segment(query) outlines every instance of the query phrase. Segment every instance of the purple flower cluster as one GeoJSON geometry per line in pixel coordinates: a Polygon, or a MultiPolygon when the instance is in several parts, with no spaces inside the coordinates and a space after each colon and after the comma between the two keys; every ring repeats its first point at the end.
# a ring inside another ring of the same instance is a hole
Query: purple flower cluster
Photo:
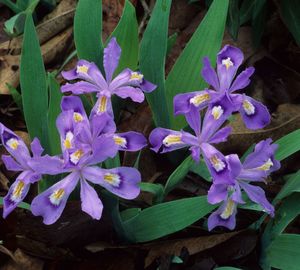
{"type": "Polygon", "coordinates": [[[150,142],[154,151],[163,153],[186,147],[191,151],[192,157],[197,163],[202,155],[212,177],[213,183],[208,193],[208,202],[212,204],[221,203],[217,211],[213,212],[208,219],[208,227],[210,231],[217,226],[224,226],[230,229],[234,228],[236,224],[235,218],[237,210],[237,205],[245,203],[242,194],[243,190],[250,200],[262,206],[265,212],[273,216],[274,208],[268,201],[262,188],[256,185],[252,185],[251,182],[263,182],[270,173],[280,168],[280,164],[274,157],[277,146],[273,144],[271,139],[264,140],[257,144],[253,153],[249,154],[242,164],[237,154],[225,156],[212,145],[226,141],[231,132],[231,128],[222,126],[235,111],[240,113],[248,129],[257,129],[265,127],[270,121],[270,115],[266,107],[259,102],[244,94],[236,94],[235,92],[244,88],[250,84],[250,76],[255,72],[253,67],[248,68],[237,75],[237,71],[243,61],[243,54],[239,49],[232,46],[227,45],[217,54],[217,73],[212,67],[209,60],[205,57],[202,76],[212,89],[181,94],[174,97],[174,107],[175,115],[183,114],[195,134],[192,134],[183,130],[177,131],[161,128],[154,129],[150,135],[150,142]],[[202,124],[200,111],[207,107],[202,124]]]}
{"type": "Polygon", "coordinates": [[[28,192],[30,184],[41,180],[43,175],[55,175],[64,174],[63,179],[56,183],[33,199],[31,206],[32,213],[37,216],[42,216],[45,224],[51,224],[57,221],[64,209],[69,196],[80,182],[81,209],[95,219],[101,219],[103,205],[92,185],[99,185],[121,198],[130,199],[136,198],[140,192],[139,183],[142,177],[137,169],[129,167],[120,167],[112,169],[104,169],[98,166],[102,162],[117,155],[118,151],[138,151],[147,145],[147,140],[141,133],[133,132],[117,133],[112,111],[111,96],[115,94],[123,98],[130,97],[133,101],[140,102],[144,101],[144,92],[153,91],[157,87],[144,79],[142,74],[126,69],[112,79],[120,58],[121,49],[113,37],[104,51],[104,59],[103,63],[106,76],[106,80],[95,64],[83,60],[79,60],[76,67],[71,71],[63,72],[64,78],[68,80],[80,79],[80,81],[62,86],[62,92],[70,92],[78,94],[97,92],[98,100],[88,117],[86,113],[80,98],[75,96],[64,96],[61,103],[61,112],[56,122],[60,137],[62,154],[57,156],[41,155],[43,150],[38,139],[34,139],[31,145],[32,156],[23,140],[2,124],[0,124],[0,134],[2,143],[11,156],[3,155],[3,160],[8,170],[21,172],[10,188],[4,199],[3,217],[5,217],[24,199],[28,192]]]}

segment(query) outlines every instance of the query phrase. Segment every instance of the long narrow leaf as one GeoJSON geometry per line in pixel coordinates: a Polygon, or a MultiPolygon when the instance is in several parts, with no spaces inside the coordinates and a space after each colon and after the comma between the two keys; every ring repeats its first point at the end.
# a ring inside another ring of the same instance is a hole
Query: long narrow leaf
{"type": "Polygon", "coordinates": [[[281,161],[290,156],[296,152],[300,150],[300,129],[298,129],[286,135],[275,142],[275,143],[279,145],[278,149],[275,156],[276,158],[277,159],[281,161]]]}

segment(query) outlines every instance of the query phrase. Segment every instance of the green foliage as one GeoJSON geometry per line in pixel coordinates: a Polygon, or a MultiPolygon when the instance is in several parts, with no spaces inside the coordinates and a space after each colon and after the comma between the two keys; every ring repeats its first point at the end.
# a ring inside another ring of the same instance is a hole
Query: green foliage
{"type": "MultiPolygon", "coordinates": [[[[173,100],[174,96],[180,93],[200,90],[204,89],[207,85],[201,77],[200,73],[203,65],[202,61],[203,57],[208,56],[213,64],[215,63],[217,53],[220,49],[223,37],[229,1],[227,0],[214,0],[209,9],[205,17],[202,21],[171,70],[166,81],[167,104],[170,113],[173,106],[173,100]]],[[[178,129],[182,128],[186,125],[183,117],[172,118],[171,128],[178,129]]]]}
{"type": "Polygon", "coordinates": [[[300,150],[300,129],[298,129],[286,135],[275,142],[275,143],[279,145],[279,147],[277,151],[275,156],[276,158],[277,159],[281,161],[295,153],[300,150]]]}
{"type": "Polygon", "coordinates": [[[171,3],[171,0],[157,0],[155,5],[149,22],[142,38],[140,49],[140,57],[139,62],[141,71],[148,80],[157,85],[157,89],[151,93],[146,95],[147,100],[151,108],[154,121],[156,126],[166,127],[170,127],[170,117],[172,110],[168,110],[165,86],[165,60],[168,44],[168,22],[171,3]]]}
{"type": "Polygon", "coordinates": [[[13,99],[16,104],[21,112],[23,113],[23,109],[22,98],[21,94],[17,91],[17,89],[12,86],[8,84],[6,84],[13,99]]]}
{"type": "Polygon", "coordinates": [[[240,0],[229,0],[229,4],[227,22],[227,26],[231,35],[235,41],[237,39],[239,27],[240,25],[239,6],[240,0]]]}
{"type": "Polygon", "coordinates": [[[101,37],[102,33],[102,0],[93,1],[79,0],[76,9],[74,20],[74,36],[75,44],[77,52],[79,59],[83,59],[94,62],[99,66],[97,67],[102,67],[103,50],[102,39],[101,37]]]}
{"type": "Polygon", "coordinates": [[[141,190],[143,191],[152,193],[154,196],[154,203],[161,202],[163,199],[164,190],[162,185],[160,184],[149,183],[145,183],[141,182],[140,185],[141,190]]]}

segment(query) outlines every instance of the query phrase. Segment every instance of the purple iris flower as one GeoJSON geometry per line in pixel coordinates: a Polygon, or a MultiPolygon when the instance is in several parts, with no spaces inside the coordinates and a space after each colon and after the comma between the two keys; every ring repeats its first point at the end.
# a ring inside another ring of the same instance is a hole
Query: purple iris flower
{"type": "Polygon", "coordinates": [[[81,94],[95,92],[97,93],[98,100],[93,109],[93,114],[100,114],[107,111],[111,115],[113,115],[111,100],[111,96],[114,94],[122,98],[130,97],[133,101],[141,103],[144,99],[144,92],[149,93],[155,89],[157,86],[145,80],[143,74],[131,70],[127,68],[113,79],[113,75],[119,63],[121,53],[121,49],[116,40],[113,36],[104,51],[103,64],[106,76],[104,77],[101,72],[95,64],[84,60],[79,60],[75,68],[66,72],[62,72],[62,76],[67,80],[71,80],[80,79],[81,81],[71,84],[67,84],[61,87],[62,92],[71,92],[76,95],[81,94]]]}
{"type": "Polygon", "coordinates": [[[195,136],[185,131],[175,131],[163,128],[157,128],[152,131],[149,138],[152,148],[156,152],[161,151],[161,153],[168,152],[186,147],[190,147],[191,155],[195,161],[199,161],[201,152],[202,152],[205,161],[214,179],[222,181],[226,178],[229,183],[233,181],[230,177],[230,166],[224,156],[224,155],[211,145],[216,143],[225,142],[231,131],[231,127],[226,127],[219,129],[231,114],[232,110],[231,103],[225,95],[222,99],[210,104],[203,121],[203,125],[201,127],[201,119],[199,111],[195,108],[193,108],[185,115],[186,119],[190,126],[194,130],[195,136]]]}
{"type": "Polygon", "coordinates": [[[243,61],[244,57],[242,51],[234,46],[227,45],[217,54],[217,74],[212,67],[208,58],[204,57],[204,66],[202,70],[202,75],[205,80],[215,90],[206,89],[202,91],[198,91],[176,95],[174,99],[174,107],[175,115],[181,114],[185,114],[193,108],[200,110],[206,107],[209,103],[219,99],[226,95],[230,100],[234,111],[239,111],[247,128],[252,129],[259,129],[264,127],[270,123],[270,115],[266,106],[259,102],[244,94],[236,94],[235,92],[244,88],[250,84],[250,77],[254,72],[254,68],[252,67],[247,68],[236,76],[237,71],[243,61]]]}
{"type": "MultiPolygon", "coordinates": [[[[21,172],[14,183],[11,186],[7,194],[4,198],[3,218],[6,218],[8,214],[10,214],[23,200],[26,196],[29,190],[31,184],[36,182],[41,179],[42,175],[30,166],[30,161],[33,159],[27,147],[22,139],[9,129],[0,123],[0,134],[2,143],[11,156],[7,155],[2,155],[2,159],[7,169],[11,171],[21,172]]],[[[31,149],[34,158],[42,156],[43,149],[40,144],[39,140],[36,137],[31,144],[31,149]]]]}
{"type": "Polygon", "coordinates": [[[76,97],[65,97],[62,102],[63,111],[59,116],[57,120],[57,127],[60,133],[63,158],[46,156],[34,159],[29,163],[34,169],[40,173],[52,175],[63,173],[69,173],[66,177],[39,195],[32,201],[31,208],[33,214],[37,216],[42,216],[44,224],[51,224],[57,221],[64,209],[69,196],[79,182],[81,189],[80,193],[82,210],[95,219],[100,219],[102,214],[103,205],[95,190],[88,182],[100,185],[120,197],[127,199],[132,199],[138,196],[140,191],[139,184],[141,177],[139,171],[133,168],[126,167],[122,167],[111,169],[103,169],[95,165],[115,156],[120,147],[115,141],[114,136],[105,132],[111,130],[111,118],[104,114],[99,115],[93,117],[90,124],[83,109],[80,99],[76,97]]]}
{"type": "Polygon", "coordinates": [[[230,165],[231,171],[231,178],[235,179],[234,183],[229,184],[225,179],[223,183],[219,181],[213,183],[208,193],[208,202],[214,204],[222,202],[221,206],[208,217],[208,227],[210,231],[217,226],[224,226],[231,230],[235,228],[236,221],[235,217],[237,210],[237,205],[245,203],[242,198],[242,190],[244,190],[250,200],[258,204],[269,214],[273,217],[274,215],[274,208],[272,204],[270,204],[266,198],[264,190],[258,186],[253,185],[249,182],[263,182],[269,176],[271,172],[278,170],[280,167],[280,162],[274,158],[274,154],[277,148],[277,145],[273,144],[271,139],[261,141],[257,144],[253,153],[249,154],[242,164],[237,155],[230,155],[226,156],[226,159],[230,165]]]}

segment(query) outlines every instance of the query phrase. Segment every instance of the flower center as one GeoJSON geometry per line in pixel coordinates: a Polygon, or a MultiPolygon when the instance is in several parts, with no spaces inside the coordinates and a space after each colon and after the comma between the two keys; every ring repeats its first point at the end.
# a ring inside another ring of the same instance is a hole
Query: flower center
{"type": "Polygon", "coordinates": [[[102,96],[100,99],[98,109],[98,113],[102,113],[106,111],[107,103],[107,98],[106,96],[102,96]]]}
{"type": "Polygon", "coordinates": [[[171,135],[173,134],[166,136],[163,141],[163,144],[167,147],[168,147],[175,144],[179,144],[183,143],[181,139],[181,135],[171,135]]]}
{"type": "Polygon", "coordinates": [[[85,65],[80,65],[82,66],[77,66],[76,72],[79,73],[83,74],[87,74],[89,69],[89,67],[85,65]]]}
{"type": "Polygon", "coordinates": [[[228,219],[233,213],[235,208],[235,204],[233,200],[229,199],[227,202],[226,206],[224,210],[221,214],[220,217],[223,219],[228,219]]]}
{"type": "Polygon", "coordinates": [[[65,149],[69,149],[72,148],[72,141],[74,137],[73,133],[70,131],[69,130],[66,134],[66,137],[63,144],[65,148],[65,149]]]}
{"type": "Polygon", "coordinates": [[[211,157],[210,160],[212,165],[214,169],[218,172],[222,171],[226,166],[224,162],[220,159],[216,156],[218,155],[215,155],[211,157]]]}
{"type": "Polygon", "coordinates": [[[135,81],[142,82],[144,76],[143,75],[143,74],[136,72],[132,72],[131,74],[130,81],[135,81]]]}
{"type": "Polygon", "coordinates": [[[10,139],[6,142],[6,144],[7,146],[12,149],[15,150],[17,149],[19,145],[19,141],[17,139],[13,138],[12,138],[10,139]]]}
{"type": "Polygon", "coordinates": [[[62,189],[58,189],[53,192],[49,197],[50,201],[53,205],[58,206],[60,203],[65,193],[65,190],[61,188],[62,189]]]}
{"type": "Polygon", "coordinates": [[[127,140],[125,138],[115,135],[113,137],[115,144],[116,144],[124,148],[126,148],[127,144],[127,140]]]}
{"type": "Polygon", "coordinates": [[[218,106],[214,106],[212,110],[212,114],[215,120],[217,120],[223,115],[224,111],[220,105],[218,106]]]}
{"type": "Polygon", "coordinates": [[[274,165],[271,159],[270,158],[266,161],[268,162],[266,162],[261,166],[256,169],[266,171],[270,170],[270,168],[274,165]]]}
{"type": "Polygon", "coordinates": [[[120,175],[112,173],[106,173],[104,176],[104,180],[111,185],[115,187],[119,187],[121,180],[120,175]]]}
{"type": "Polygon", "coordinates": [[[73,118],[75,122],[79,122],[83,121],[83,117],[80,113],[74,112],[73,117],[73,118]]]}
{"type": "Polygon", "coordinates": [[[190,99],[190,103],[196,106],[198,106],[204,102],[210,99],[210,95],[206,93],[205,94],[201,94],[197,95],[190,99]]]}
{"type": "Polygon", "coordinates": [[[227,58],[222,60],[222,65],[225,65],[227,70],[232,66],[234,65],[233,62],[232,62],[230,57],[227,58]]]}
{"type": "Polygon", "coordinates": [[[84,152],[82,150],[78,150],[76,151],[70,155],[70,161],[74,164],[76,165],[79,161],[81,157],[82,157],[84,152]]]}
{"type": "Polygon", "coordinates": [[[21,180],[19,180],[15,187],[14,186],[13,192],[11,196],[11,200],[14,202],[19,202],[17,201],[21,198],[25,185],[25,183],[21,180]]]}
{"type": "Polygon", "coordinates": [[[247,115],[253,115],[255,112],[255,108],[253,104],[247,100],[244,100],[243,103],[243,107],[247,115]]]}

